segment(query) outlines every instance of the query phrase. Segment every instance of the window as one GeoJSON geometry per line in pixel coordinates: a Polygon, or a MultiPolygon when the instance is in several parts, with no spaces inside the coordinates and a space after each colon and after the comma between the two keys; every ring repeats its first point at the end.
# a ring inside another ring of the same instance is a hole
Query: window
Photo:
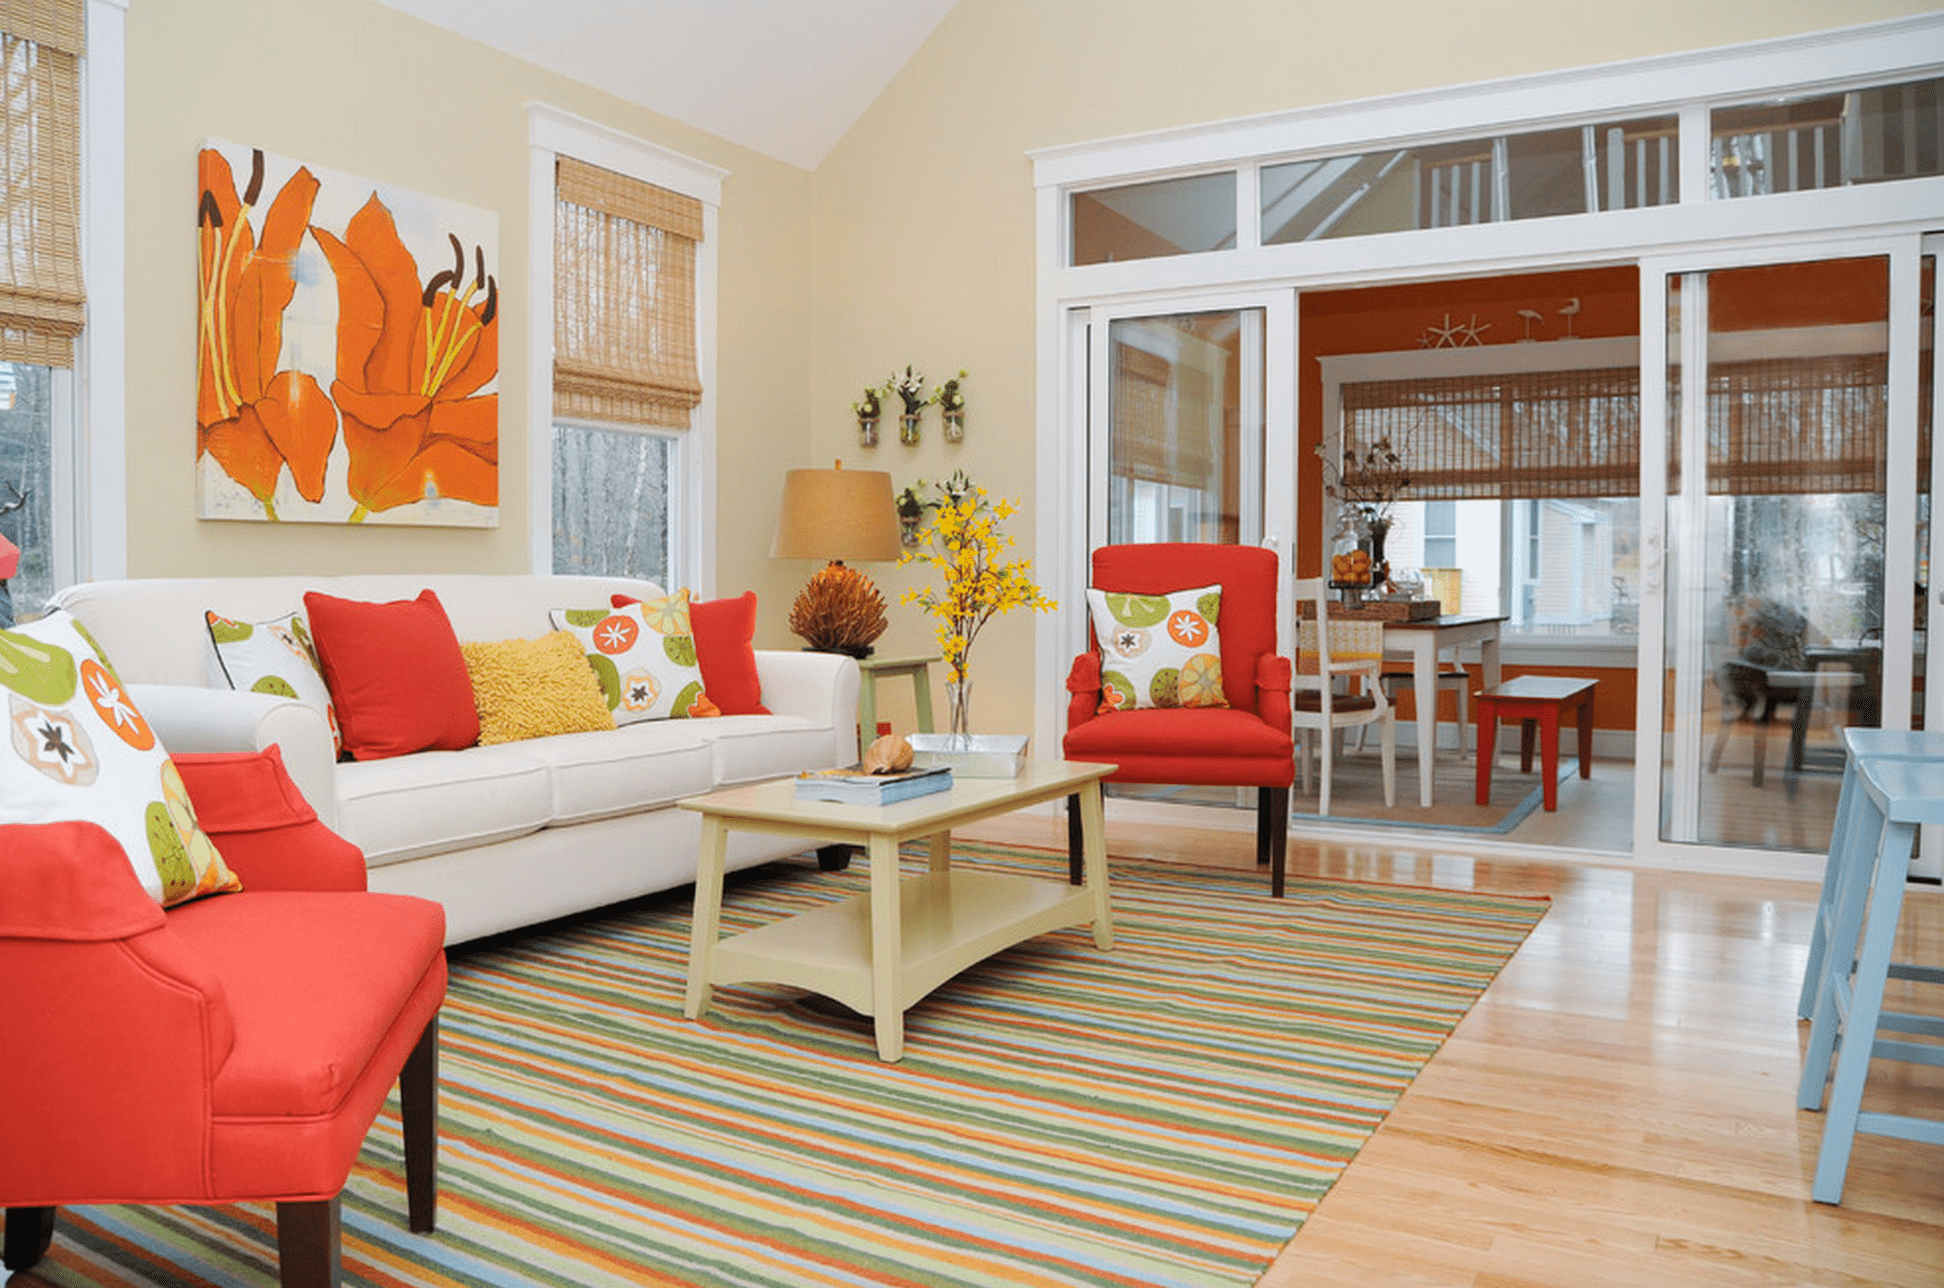
{"type": "Polygon", "coordinates": [[[1237,228],[1236,175],[1229,172],[1150,182],[1074,194],[1071,202],[1072,264],[1083,265],[1234,248],[1237,228]]]}
{"type": "Polygon", "coordinates": [[[85,12],[81,0],[49,0],[44,4],[7,6],[0,41],[0,215],[0,533],[22,551],[19,569],[0,596],[0,625],[37,613],[59,584],[73,576],[73,541],[59,519],[72,462],[75,344],[86,318],[81,256],[81,60],[84,50],[85,12]]]}
{"type": "Polygon", "coordinates": [[[668,586],[695,580],[681,555],[681,492],[685,437],[704,392],[698,368],[696,256],[704,235],[703,203],[695,198],[562,155],[555,169],[552,485],[552,566],[555,571],[638,577],[668,586]]]}
{"type": "Polygon", "coordinates": [[[1711,197],[1717,199],[1794,192],[1944,174],[1944,79],[1928,79],[1834,93],[1795,97],[1757,105],[1712,110],[1710,143],[1711,197]]]}
{"type": "Polygon", "coordinates": [[[1457,503],[1453,501],[1432,501],[1424,504],[1422,517],[1423,545],[1423,566],[1427,568],[1453,568],[1459,566],[1457,559],[1457,503]]]}
{"type": "MultiPolygon", "coordinates": [[[[1342,427],[1347,449],[1387,436],[1412,464],[1414,499],[1397,506],[1400,528],[1422,531],[1424,568],[1462,570],[1461,584],[1439,588],[1462,599],[1465,611],[1504,611],[1512,633],[1553,637],[1621,639],[1637,634],[1639,406],[1637,369],[1592,365],[1566,370],[1484,371],[1479,364],[1551,357],[1539,351],[1491,354],[1477,348],[1449,358],[1418,354],[1378,355],[1371,361],[1396,373],[1395,378],[1347,380],[1341,387],[1342,427]],[[1447,368],[1442,374],[1409,374],[1440,362],[1447,368]]],[[[1605,360],[1631,354],[1631,342],[1592,341],[1572,352],[1605,360]]]]}

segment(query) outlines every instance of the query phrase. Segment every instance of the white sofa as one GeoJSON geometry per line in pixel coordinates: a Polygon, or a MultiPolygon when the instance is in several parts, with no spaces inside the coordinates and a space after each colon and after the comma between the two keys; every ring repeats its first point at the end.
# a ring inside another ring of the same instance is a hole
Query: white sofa
{"type": "MultiPolygon", "coordinates": [[[[829,654],[757,650],[763,704],[774,714],[637,723],[619,728],[365,762],[336,762],[327,723],[312,707],[273,695],[231,691],[214,667],[204,612],[259,622],[301,608],[308,589],[353,600],[394,601],[434,590],[462,641],[530,638],[548,632],[550,609],[606,606],[614,591],[649,599],[664,593],[650,582],[604,577],[433,574],[145,579],[88,583],[69,588],[55,598],[91,632],[170,752],[236,751],[279,745],[291,776],[326,823],[365,850],[371,889],[431,897],[446,908],[449,944],[693,882],[698,857],[699,817],[673,802],[714,788],[854,762],[859,674],[853,659],[829,654]]],[[[730,835],[730,867],[746,866],[800,851],[803,843],[738,831],[730,835]]]]}

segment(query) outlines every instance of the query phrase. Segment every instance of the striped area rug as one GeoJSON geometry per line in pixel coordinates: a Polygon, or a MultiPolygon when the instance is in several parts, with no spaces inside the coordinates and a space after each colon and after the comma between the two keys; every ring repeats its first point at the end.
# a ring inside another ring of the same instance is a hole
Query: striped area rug
{"type": "MultiPolygon", "coordinates": [[[[875,1060],[870,1021],[797,990],[755,985],[720,987],[703,1022],[681,1018],[690,910],[685,895],[644,902],[597,918],[456,955],[443,1023],[439,1231],[429,1239],[405,1232],[402,1155],[395,1111],[374,1127],[343,1201],[345,1282],[406,1288],[491,1285],[890,1285],[1203,1286],[1252,1284],[1323,1196],[1412,1079],[1545,912],[1545,901],[1293,879],[1285,902],[1267,898],[1266,876],[1115,863],[1116,949],[1101,954],[1084,928],[1042,936],[956,978],[908,1013],[905,1061],[892,1067],[875,1060]]],[[[68,1285],[275,1284],[274,1214],[266,1204],[211,1208],[97,1207],[63,1211],[54,1249],[28,1282],[68,1285]]],[[[725,895],[725,930],[743,929],[865,888],[864,864],[828,875],[807,861],[747,873],[725,895]]],[[[1060,879],[1065,856],[1021,847],[960,844],[961,861],[1060,879]]]]}

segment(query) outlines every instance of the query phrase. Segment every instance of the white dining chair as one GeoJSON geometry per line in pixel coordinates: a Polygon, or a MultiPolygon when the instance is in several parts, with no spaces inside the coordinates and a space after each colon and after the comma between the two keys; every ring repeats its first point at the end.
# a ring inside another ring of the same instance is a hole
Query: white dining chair
{"type": "Polygon", "coordinates": [[[1300,621],[1291,696],[1293,727],[1300,736],[1297,750],[1302,793],[1310,791],[1312,743],[1320,744],[1319,815],[1329,815],[1337,730],[1377,725],[1379,730],[1385,805],[1395,806],[1395,710],[1379,679],[1383,660],[1383,622],[1329,619],[1329,588],[1321,577],[1295,581],[1297,609],[1308,603],[1312,614],[1300,621]],[[1339,679],[1347,682],[1345,692],[1336,691],[1339,679]]]}

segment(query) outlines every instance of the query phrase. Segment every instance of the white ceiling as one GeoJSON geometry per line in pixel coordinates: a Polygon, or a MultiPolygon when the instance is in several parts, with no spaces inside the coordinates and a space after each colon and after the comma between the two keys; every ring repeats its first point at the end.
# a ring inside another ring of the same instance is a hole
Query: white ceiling
{"type": "Polygon", "coordinates": [[[956,0],[544,0],[379,0],[386,5],[806,170],[817,165],[945,16],[956,0]]]}

